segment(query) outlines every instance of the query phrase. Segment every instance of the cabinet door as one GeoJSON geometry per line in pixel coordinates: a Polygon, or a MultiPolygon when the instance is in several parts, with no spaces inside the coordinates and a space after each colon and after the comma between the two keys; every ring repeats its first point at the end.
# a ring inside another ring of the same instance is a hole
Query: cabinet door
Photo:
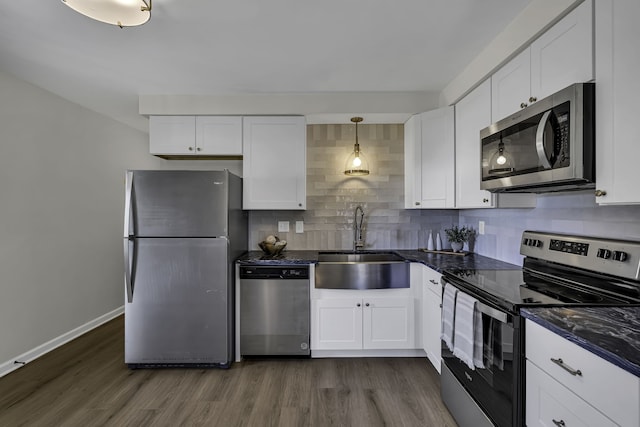
{"type": "Polygon", "coordinates": [[[411,118],[405,125],[405,188],[409,191],[405,191],[405,208],[453,208],[455,204],[455,187],[454,158],[455,154],[454,127],[454,110],[452,106],[440,109],[426,112],[411,118]]]}
{"type": "Polygon", "coordinates": [[[637,162],[640,157],[640,144],[637,128],[637,101],[640,97],[640,80],[637,75],[637,71],[640,67],[640,51],[637,44],[640,39],[640,27],[637,23],[637,19],[640,14],[640,3],[636,0],[603,0],[596,2],[596,131],[596,156],[597,160],[596,177],[596,188],[605,194],[596,198],[597,203],[602,205],[615,204],[640,204],[640,192],[637,187],[640,180],[640,169],[637,162]]]}
{"type": "Polygon", "coordinates": [[[454,128],[454,107],[447,107],[421,114],[421,136],[422,146],[420,159],[421,163],[421,185],[420,200],[422,208],[453,208],[455,204],[455,151],[454,128]]]}
{"type": "Polygon", "coordinates": [[[496,122],[520,110],[523,106],[528,105],[531,91],[530,85],[531,77],[531,62],[530,49],[527,48],[494,73],[491,78],[491,122],[496,122]]]}
{"type": "Polygon", "coordinates": [[[526,426],[532,427],[573,426],[597,427],[618,426],[616,424],[555,380],[531,362],[526,361],[526,426]]]}
{"type": "Polygon", "coordinates": [[[414,298],[410,297],[402,298],[380,298],[368,297],[363,300],[363,349],[413,349],[415,345],[414,298]]]}
{"type": "Polygon", "coordinates": [[[437,371],[441,373],[441,342],[440,338],[441,322],[441,313],[442,287],[440,283],[441,274],[425,266],[423,272],[424,281],[423,288],[423,339],[424,349],[428,358],[437,371]]]}
{"type": "Polygon", "coordinates": [[[149,129],[150,153],[156,155],[193,155],[196,153],[195,146],[196,139],[195,130],[195,116],[151,116],[149,119],[149,129]]]}
{"type": "Polygon", "coordinates": [[[196,153],[200,155],[233,156],[242,156],[242,117],[234,116],[197,116],[195,121],[196,131],[196,153]]]}
{"type": "Polygon", "coordinates": [[[480,130],[491,124],[491,81],[488,79],[457,103],[455,107],[455,119],[456,181],[456,208],[480,208],[493,207],[493,196],[490,192],[480,189],[481,171],[481,153],[480,130]]]}
{"type": "Polygon", "coordinates": [[[539,100],[552,94],[574,83],[591,81],[594,77],[593,38],[593,4],[591,0],[587,0],[554,25],[531,44],[531,96],[539,100]]]}
{"type": "Polygon", "coordinates": [[[297,210],[306,209],[306,130],[305,117],[244,117],[243,125],[243,209],[276,209],[297,210]]]}
{"type": "Polygon", "coordinates": [[[404,125],[404,140],[405,196],[405,209],[418,209],[422,208],[420,198],[422,182],[421,178],[422,166],[421,115],[417,114],[410,117],[404,125]]]}
{"type": "Polygon", "coordinates": [[[312,300],[312,350],[361,350],[363,345],[362,336],[362,300],[358,298],[352,299],[316,299],[312,300]]]}

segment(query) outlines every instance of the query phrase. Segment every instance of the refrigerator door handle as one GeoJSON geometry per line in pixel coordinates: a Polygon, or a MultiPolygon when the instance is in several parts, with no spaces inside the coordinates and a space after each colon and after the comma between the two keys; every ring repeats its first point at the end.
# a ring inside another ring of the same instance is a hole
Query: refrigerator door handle
{"type": "Polygon", "coordinates": [[[131,262],[129,246],[131,241],[129,238],[124,238],[124,251],[125,273],[125,283],[127,302],[132,304],[133,294],[132,278],[131,269],[131,262]]]}
{"type": "Polygon", "coordinates": [[[125,238],[129,237],[130,233],[131,206],[132,198],[133,176],[133,171],[127,171],[126,175],[125,192],[125,198],[124,221],[124,236],[125,238]]]}

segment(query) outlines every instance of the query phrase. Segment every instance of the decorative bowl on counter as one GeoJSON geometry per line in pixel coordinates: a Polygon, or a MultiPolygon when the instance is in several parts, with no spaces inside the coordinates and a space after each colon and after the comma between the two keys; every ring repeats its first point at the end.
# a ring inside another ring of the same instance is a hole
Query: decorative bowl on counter
{"type": "Polygon", "coordinates": [[[258,245],[266,254],[271,255],[278,255],[283,251],[287,244],[286,240],[279,240],[277,236],[269,236],[263,241],[258,243],[258,245]]]}

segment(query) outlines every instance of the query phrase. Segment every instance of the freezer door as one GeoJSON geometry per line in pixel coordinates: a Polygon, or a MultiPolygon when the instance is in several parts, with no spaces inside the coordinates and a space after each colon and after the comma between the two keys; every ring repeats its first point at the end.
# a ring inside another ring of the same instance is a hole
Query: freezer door
{"type": "Polygon", "coordinates": [[[127,172],[127,197],[126,206],[129,211],[125,213],[125,235],[134,235],[140,237],[205,237],[228,236],[228,171],[146,171],[142,170],[127,172]]]}
{"type": "Polygon", "coordinates": [[[231,286],[229,271],[228,242],[225,238],[141,238],[128,240],[131,270],[131,299],[127,298],[125,302],[125,364],[205,364],[228,365],[233,358],[231,340],[232,315],[231,286]]]}

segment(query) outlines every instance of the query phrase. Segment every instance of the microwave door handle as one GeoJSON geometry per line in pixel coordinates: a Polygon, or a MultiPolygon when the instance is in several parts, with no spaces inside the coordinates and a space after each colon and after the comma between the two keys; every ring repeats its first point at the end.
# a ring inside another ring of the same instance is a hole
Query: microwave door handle
{"type": "Polygon", "coordinates": [[[538,156],[539,161],[542,166],[546,169],[552,169],[548,156],[545,150],[544,141],[544,131],[547,123],[552,112],[552,109],[544,113],[538,125],[536,133],[536,149],[538,156]]]}

